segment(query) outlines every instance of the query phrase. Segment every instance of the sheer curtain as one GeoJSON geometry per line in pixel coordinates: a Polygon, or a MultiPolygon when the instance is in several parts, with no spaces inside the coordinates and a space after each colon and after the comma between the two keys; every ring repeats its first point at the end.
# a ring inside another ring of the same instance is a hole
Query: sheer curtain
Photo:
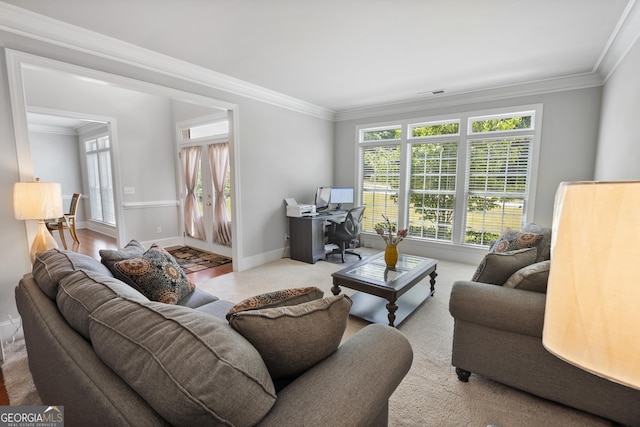
{"type": "Polygon", "coordinates": [[[229,148],[228,143],[223,143],[219,144],[213,144],[208,146],[209,165],[212,172],[212,180],[215,196],[213,222],[214,241],[222,245],[231,246],[231,223],[227,213],[225,196],[224,191],[226,184],[226,180],[229,169],[229,148]]]}
{"type": "Polygon", "coordinates": [[[181,156],[183,165],[184,179],[187,189],[187,194],[185,198],[184,216],[185,218],[185,229],[188,235],[194,238],[202,240],[206,240],[204,226],[197,197],[195,193],[195,188],[197,183],[199,168],[201,157],[202,147],[194,146],[181,149],[181,156]]]}

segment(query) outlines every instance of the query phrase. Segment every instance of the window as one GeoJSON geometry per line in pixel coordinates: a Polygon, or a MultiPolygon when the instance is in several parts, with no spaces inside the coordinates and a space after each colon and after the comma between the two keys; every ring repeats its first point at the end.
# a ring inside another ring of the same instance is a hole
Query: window
{"type": "Polygon", "coordinates": [[[463,114],[438,120],[420,119],[404,121],[398,124],[374,127],[363,126],[359,130],[358,147],[360,159],[359,182],[360,201],[367,206],[363,227],[363,231],[373,231],[382,220],[382,214],[387,216],[401,228],[408,228],[410,238],[459,244],[485,246],[496,239],[505,228],[521,229],[531,214],[532,202],[532,173],[540,127],[536,120],[541,114],[541,105],[504,112],[485,112],[478,114],[463,114]]]}
{"type": "Polygon", "coordinates": [[[114,198],[112,182],[109,136],[105,133],[89,139],[84,139],[85,146],[90,202],[91,220],[114,226],[116,225],[115,216],[114,198]]]}

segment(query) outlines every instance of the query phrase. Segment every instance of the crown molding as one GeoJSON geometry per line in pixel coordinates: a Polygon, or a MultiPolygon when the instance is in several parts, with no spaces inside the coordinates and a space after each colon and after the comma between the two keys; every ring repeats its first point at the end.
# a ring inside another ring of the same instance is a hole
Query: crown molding
{"type": "Polygon", "coordinates": [[[424,110],[463,105],[542,94],[602,86],[604,81],[598,73],[585,73],[576,75],[538,81],[521,84],[509,85],[478,90],[437,95],[431,98],[414,101],[409,101],[364,108],[341,111],[336,113],[336,122],[373,117],[406,113],[424,110]]]}
{"type": "Polygon", "coordinates": [[[29,124],[28,127],[29,132],[52,134],[64,135],[71,136],[78,136],[78,132],[74,129],[60,126],[46,125],[33,124],[29,124]]]}
{"type": "Polygon", "coordinates": [[[595,65],[593,71],[597,72],[603,76],[603,81],[606,82],[630,50],[640,37],[640,3],[635,0],[629,0],[629,1],[609,41],[595,65]]]}
{"type": "Polygon", "coordinates": [[[214,71],[113,38],[5,3],[0,1],[0,29],[11,33],[133,66],[245,97],[327,120],[334,120],[335,112],[331,110],[214,71]]]}

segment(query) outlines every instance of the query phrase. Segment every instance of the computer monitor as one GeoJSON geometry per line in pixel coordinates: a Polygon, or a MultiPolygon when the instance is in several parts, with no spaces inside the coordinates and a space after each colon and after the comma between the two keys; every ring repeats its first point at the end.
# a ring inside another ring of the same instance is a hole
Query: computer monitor
{"type": "Polygon", "coordinates": [[[316,193],[315,197],[315,201],[316,211],[322,211],[328,209],[330,201],[331,193],[331,187],[318,187],[316,193]]]}
{"type": "Polygon", "coordinates": [[[335,209],[342,209],[344,203],[354,203],[354,188],[331,188],[330,195],[330,203],[336,205],[335,209]]]}

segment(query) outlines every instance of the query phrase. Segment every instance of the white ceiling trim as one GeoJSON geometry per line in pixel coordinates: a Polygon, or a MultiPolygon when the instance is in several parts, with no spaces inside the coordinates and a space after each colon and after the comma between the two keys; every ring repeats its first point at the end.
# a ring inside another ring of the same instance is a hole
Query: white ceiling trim
{"type": "Polygon", "coordinates": [[[594,67],[593,71],[598,73],[603,76],[603,80],[605,83],[613,73],[617,67],[640,37],[640,4],[635,0],[630,0],[616,28],[611,37],[611,39],[594,67]]]}
{"type": "Polygon", "coordinates": [[[29,123],[28,128],[29,132],[43,133],[50,134],[55,134],[73,136],[77,136],[78,132],[72,128],[63,127],[59,126],[47,125],[33,124],[29,123]]]}
{"type": "Polygon", "coordinates": [[[521,84],[504,86],[461,93],[439,95],[418,101],[398,103],[367,108],[342,111],[336,113],[336,121],[342,121],[359,119],[371,117],[433,109],[498,100],[548,93],[602,86],[604,80],[598,73],[585,73],[576,75],[521,84]]]}
{"type": "Polygon", "coordinates": [[[0,29],[16,34],[82,52],[160,73],[202,85],[293,110],[328,120],[335,119],[333,111],[223,74],[104,35],[32,12],[0,1],[0,29]]]}

